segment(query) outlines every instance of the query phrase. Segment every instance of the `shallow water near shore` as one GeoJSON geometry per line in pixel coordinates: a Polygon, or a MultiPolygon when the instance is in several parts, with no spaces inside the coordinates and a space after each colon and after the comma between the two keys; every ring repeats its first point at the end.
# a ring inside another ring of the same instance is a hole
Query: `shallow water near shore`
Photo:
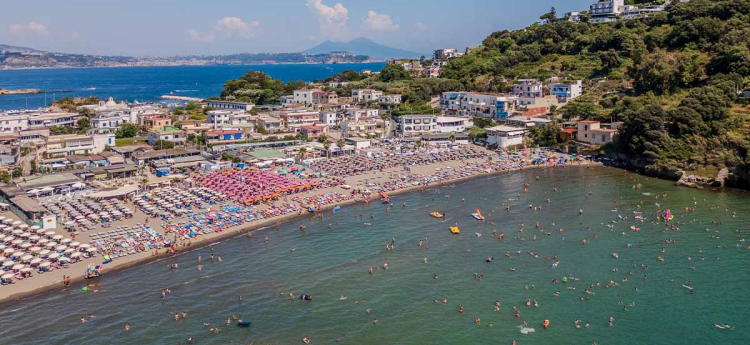
{"type": "Polygon", "coordinates": [[[570,167],[562,169],[534,170],[484,177],[437,189],[394,196],[390,214],[381,203],[345,206],[334,215],[326,211],[323,221],[305,217],[262,230],[213,245],[213,252],[224,260],[210,261],[211,248],[201,248],[181,256],[107,274],[100,281],[99,292],[82,293],[80,282],[67,291],[59,289],[0,307],[0,344],[185,344],[188,337],[195,337],[195,344],[297,344],[306,336],[315,344],[329,344],[339,337],[342,344],[490,343],[495,344],[586,344],[645,343],[670,344],[740,344],[750,337],[745,321],[750,315],[750,302],[745,293],[750,277],[747,273],[750,251],[736,239],[747,235],[750,200],[744,191],[713,192],[674,187],[672,182],[648,178],[609,168],[570,167]],[[663,233],[664,225],[651,223],[658,208],[670,208],[681,230],[663,233]],[[253,325],[242,329],[225,321],[234,313],[253,325]],[[313,295],[313,301],[285,301],[289,292],[313,295]],[[469,214],[479,207],[489,223],[478,223],[469,214]],[[556,284],[550,282],[571,274],[581,280],[556,284]],[[188,319],[175,322],[170,312],[188,312],[188,319]],[[633,212],[640,210],[647,219],[644,223],[632,221],[633,212]],[[713,329],[713,322],[735,326],[734,331],[713,329]],[[445,221],[428,216],[431,211],[448,212],[445,221]],[[448,227],[458,222],[462,235],[450,235],[448,227]],[[220,334],[210,333],[204,322],[222,329],[220,334]],[[388,251],[384,245],[395,236],[396,248],[388,251]],[[494,229],[506,235],[502,242],[490,234],[494,229]],[[526,299],[538,300],[539,308],[525,306],[526,299]],[[203,257],[202,273],[196,270],[198,254],[203,257]],[[575,329],[576,318],[592,325],[575,329]],[[551,269],[553,255],[558,255],[560,266],[551,269]],[[172,291],[163,301],[159,295],[165,287],[172,291]],[[620,287],[603,288],[612,278],[620,287]],[[166,265],[177,262],[180,268],[171,272],[166,265]],[[598,281],[602,286],[590,288],[594,295],[583,290],[598,281]],[[493,301],[501,301],[501,311],[494,312],[493,301]],[[550,328],[544,331],[540,323],[550,319],[550,328]],[[523,182],[532,183],[528,193],[524,195],[523,182]],[[513,306],[520,308],[520,318],[514,318],[513,306]],[[387,260],[389,270],[375,268],[387,260]],[[696,212],[684,211],[696,201],[696,212]],[[681,287],[689,281],[695,293],[681,287]],[[474,280],[475,273],[486,275],[483,280],[474,280]],[[82,325],[80,317],[95,316],[82,325]],[[301,223],[306,225],[306,234],[298,230],[301,223]],[[542,210],[529,209],[529,205],[542,206],[542,210]],[[492,263],[484,262],[488,256],[495,256],[492,263]],[[619,300],[630,306],[625,312],[619,300]],[[640,191],[631,187],[641,182],[640,191]],[[606,325],[611,315],[615,324],[606,325]],[[620,222],[618,215],[630,218],[620,222]],[[633,224],[641,231],[629,230],[633,224]]]}

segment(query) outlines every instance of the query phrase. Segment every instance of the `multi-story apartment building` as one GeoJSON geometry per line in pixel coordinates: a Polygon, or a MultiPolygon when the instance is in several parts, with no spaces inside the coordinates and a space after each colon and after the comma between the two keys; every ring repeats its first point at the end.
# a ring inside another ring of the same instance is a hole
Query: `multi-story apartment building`
{"type": "Polygon", "coordinates": [[[237,110],[250,111],[255,105],[251,103],[216,100],[206,100],[206,106],[215,109],[233,110],[237,110]]]}
{"type": "Polygon", "coordinates": [[[581,80],[578,80],[572,83],[556,83],[550,85],[550,93],[557,97],[558,102],[562,103],[566,103],[576,98],[581,96],[583,93],[583,85],[581,80]]]}
{"type": "Polygon", "coordinates": [[[383,95],[382,91],[371,89],[353,89],[352,92],[352,98],[357,102],[363,102],[378,101],[379,97],[383,95]]]}
{"type": "Polygon", "coordinates": [[[396,131],[399,135],[408,136],[431,134],[439,133],[439,129],[437,127],[437,119],[434,115],[416,114],[409,115],[403,115],[394,120],[397,122],[396,131]]]}

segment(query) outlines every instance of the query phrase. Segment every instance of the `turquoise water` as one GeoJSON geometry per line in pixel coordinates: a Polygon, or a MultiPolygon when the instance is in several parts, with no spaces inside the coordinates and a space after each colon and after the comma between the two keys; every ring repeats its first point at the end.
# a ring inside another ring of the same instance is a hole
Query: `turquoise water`
{"type": "Polygon", "coordinates": [[[382,204],[344,206],[334,217],[328,212],[322,221],[308,218],[283,223],[280,229],[266,229],[214,245],[214,254],[222,256],[223,263],[207,261],[211,252],[208,247],[168,260],[105,275],[98,293],[83,293],[78,283],[69,291],[58,290],[0,307],[0,344],[176,344],[194,336],[197,344],[298,344],[304,335],[315,344],[329,344],[339,337],[342,344],[511,344],[592,344],[742,344],[750,337],[745,321],[750,317],[750,301],[747,297],[749,252],[737,239],[746,236],[750,203],[744,192],[712,192],[673,187],[671,182],[645,178],[612,168],[572,168],[529,171],[481,178],[438,189],[395,196],[389,215],[382,204]],[[664,232],[664,224],[650,224],[657,202],[673,211],[680,231],[664,232]],[[248,328],[223,325],[233,313],[254,323],[248,328]],[[280,292],[312,295],[315,300],[287,302],[280,292]],[[639,204],[647,222],[620,221],[618,215],[631,217],[639,204]],[[476,223],[469,214],[479,207],[491,223],[476,223]],[[737,327],[732,332],[711,328],[714,321],[737,327]],[[429,211],[447,211],[447,221],[428,217],[429,211]],[[462,230],[461,236],[450,235],[447,227],[457,222],[462,230]],[[175,323],[169,311],[188,313],[188,318],[175,323]],[[523,335],[519,327],[524,319],[535,332],[523,335]],[[570,273],[581,280],[552,284],[570,273]],[[372,277],[367,270],[388,261],[389,270],[376,269],[372,277]],[[575,319],[591,322],[588,328],[575,329],[575,319]],[[525,223],[524,241],[516,240],[520,223],[525,223]],[[222,328],[219,334],[210,333],[204,322],[222,328]],[[602,283],[588,295],[582,291],[596,281],[602,283]],[[197,255],[204,258],[203,272],[196,271],[197,255]],[[506,235],[502,242],[491,235],[493,228],[506,235]],[[538,299],[539,308],[525,306],[526,299],[538,299]],[[83,325],[78,319],[88,314],[97,316],[83,325]],[[552,255],[558,255],[560,266],[551,269],[552,255]],[[393,236],[396,240],[395,250],[384,249],[393,236]],[[696,212],[686,213],[684,208],[696,201],[696,212]],[[164,301],[159,296],[164,287],[172,291],[164,301]],[[604,289],[611,278],[621,286],[604,289]],[[171,272],[166,265],[176,260],[178,269],[171,272]],[[625,312],[619,302],[636,303],[625,312]],[[493,301],[501,301],[501,311],[494,312],[493,301]],[[552,323],[546,331],[540,325],[546,318],[552,323]],[[681,287],[690,280],[694,294],[681,287]],[[523,192],[523,182],[531,183],[528,195],[523,192]],[[486,275],[482,281],[474,280],[474,272],[486,275]],[[513,306],[519,307],[521,318],[514,318],[513,306]],[[301,222],[308,228],[305,235],[298,230],[301,222]],[[448,298],[447,306],[432,300],[448,298]],[[418,247],[418,240],[426,238],[425,247],[418,247]],[[459,304],[466,308],[462,315],[456,310],[459,304]],[[613,326],[606,325],[609,317],[615,317],[613,326]],[[125,323],[132,325],[129,333],[123,330],[125,323]],[[542,210],[529,209],[528,205],[542,206],[542,210]],[[630,231],[631,224],[640,227],[640,231],[630,231]],[[488,256],[495,256],[491,264],[484,261],[488,256]],[[641,182],[640,191],[631,187],[641,182]],[[329,230],[328,223],[340,223],[329,230]],[[525,285],[536,287],[525,292],[525,285]],[[520,194],[520,200],[508,200],[520,194]]]}
{"type": "Polygon", "coordinates": [[[202,66],[148,67],[16,70],[0,71],[0,88],[15,90],[31,88],[49,91],[72,90],[72,92],[54,94],[40,94],[0,96],[0,110],[31,108],[42,107],[52,102],[54,98],[95,96],[101,98],[113,97],[117,99],[129,101],[159,101],[160,96],[173,92],[173,95],[205,98],[219,95],[225,82],[240,77],[249,69],[264,72],[273,77],[284,81],[297,80],[310,81],[324,79],[332,75],[349,69],[359,71],[363,69],[379,70],[386,64],[382,63],[369,63],[365,64],[322,64],[300,65],[236,65],[202,66]]]}

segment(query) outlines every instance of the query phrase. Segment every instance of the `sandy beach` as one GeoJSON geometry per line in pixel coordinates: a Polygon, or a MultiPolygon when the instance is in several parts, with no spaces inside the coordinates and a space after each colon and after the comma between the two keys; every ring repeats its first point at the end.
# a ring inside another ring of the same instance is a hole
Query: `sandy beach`
{"type": "MultiPolygon", "coordinates": [[[[311,217],[312,213],[291,213],[242,224],[219,232],[199,236],[191,241],[189,246],[176,246],[177,254],[168,254],[166,250],[160,250],[158,255],[149,250],[117,259],[103,266],[105,276],[115,271],[141,264],[151,263],[188,252],[225,239],[294,219],[311,217]]],[[[68,267],[41,274],[0,287],[0,303],[16,300],[35,295],[46,291],[65,288],[62,283],[63,276],[69,276],[73,283],[82,281],[85,269],[90,264],[101,264],[103,260],[102,255],[97,256],[72,264],[68,267]]],[[[427,165],[411,166],[408,172],[399,167],[370,172],[344,177],[344,183],[356,189],[366,189],[365,183],[379,184],[396,180],[399,175],[409,174],[414,175],[429,175],[439,171],[449,171],[463,165],[476,167],[492,162],[478,158],[465,161],[446,161],[427,165]]],[[[547,167],[547,165],[530,165],[522,168],[494,169],[474,169],[471,174],[421,185],[406,186],[388,192],[389,196],[418,190],[443,184],[456,182],[494,174],[508,173],[516,170],[547,167]]],[[[113,222],[112,226],[141,224],[148,223],[155,230],[164,235],[165,230],[160,219],[150,218],[142,212],[136,212],[134,217],[113,222]]],[[[345,194],[351,191],[338,186],[313,190],[297,195],[308,196],[324,195],[333,192],[345,194]]],[[[354,199],[332,203],[319,208],[317,212],[323,212],[337,206],[342,206],[364,201],[363,199],[354,199]]],[[[79,234],[75,240],[88,243],[94,233],[108,230],[99,228],[93,231],[79,234]]],[[[375,199],[381,198],[376,192],[369,197],[375,199]]],[[[129,202],[126,206],[136,209],[135,205],[129,202]]],[[[283,202],[279,200],[274,203],[279,207],[283,202]]],[[[595,164],[585,160],[583,164],[595,164]]]]}

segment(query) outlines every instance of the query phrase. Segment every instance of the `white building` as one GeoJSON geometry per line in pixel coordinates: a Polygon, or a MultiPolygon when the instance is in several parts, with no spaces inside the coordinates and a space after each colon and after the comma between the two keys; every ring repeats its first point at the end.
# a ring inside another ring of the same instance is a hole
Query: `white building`
{"type": "Polygon", "coordinates": [[[488,136],[487,143],[490,146],[495,146],[499,148],[506,148],[512,146],[523,144],[524,136],[527,131],[527,128],[512,127],[510,126],[501,125],[485,129],[488,136]]]}
{"type": "Polygon", "coordinates": [[[460,92],[445,92],[441,94],[440,103],[440,107],[444,115],[453,115],[490,118],[503,120],[507,118],[511,112],[515,110],[519,102],[519,97],[515,96],[507,96],[498,94],[482,93],[460,92]]]}
{"type": "Polygon", "coordinates": [[[19,132],[25,130],[29,128],[29,123],[27,115],[7,115],[3,116],[0,116],[0,133],[12,133],[19,132]]]}
{"type": "Polygon", "coordinates": [[[542,82],[537,79],[518,79],[516,84],[513,84],[512,95],[517,96],[521,98],[536,98],[544,96],[544,86],[542,82]]]}
{"type": "Polygon", "coordinates": [[[341,122],[341,117],[339,117],[337,113],[333,112],[321,112],[319,115],[319,122],[322,124],[329,126],[338,126],[341,122]]]}
{"type": "Polygon", "coordinates": [[[600,23],[616,21],[619,19],[620,14],[625,11],[625,7],[624,0],[601,0],[596,3],[591,5],[589,13],[590,17],[590,21],[593,23],[600,23]]]}
{"type": "Polygon", "coordinates": [[[379,97],[383,95],[382,91],[371,89],[353,89],[352,92],[352,98],[357,102],[363,102],[378,101],[379,97]]]}
{"type": "Polygon", "coordinates": [[[172,127],[168,127],[168,128],[160,130],[153,130],[148,132],[147,141],[149,145],[154,145],[161,140],[171,142],[177,145],[185,144],[186,138],[184,131],[172,127]]]}
{"type": "Polygon", "coordinates": [[[436,127],[439,133],[448,134],[452,134],[465,132],[469,127],[473,126],[473,122],[471,118],[461,117],[457,117],[439,116],[436,120],[436,127]]]}
{"type": "Polygon", "coordinates": [[[577,136],[577,141],[595,145],[603,145],[612,142],[615,137],[618,133],[618,129],[622,124],[622,122],[615,122],[607,124],[603,124],[598,121],[579,121],[577,124],[578,129],[577,136]]]}
{"type": "Polygon", "coordinates": [[[550,94],[555,95],[559,103],[566,103],[576,98],[580,97],[583,93],[583,86],[581,80],[578,80],[573,83],[568,84],[562,83],[550,84],[550,94]]]}
{"type": "Polygon", "coordinates": [[[438,49],[434,51],[434,58],[437,60],[442,60],[449,59],[462,56],[464,55],[464,53],[456,49],[450,48],[446,48],[442,49],[438,49]]]}
{"type": "Polygon", "coordinates": [[[309,105],[313,103],[313,92],[316,90],[294,90],[292,97],[291,103],[294,104],[302,104],[309,105]]]}
{"type": "Polygon", "coordinates": [[[380,103],[395,104],[401,104],[402,100],[402,96],[397,94],[394,94],[390,95],[382,95],[378,97],[378,102],[380,103]]]}
{"type": "Polygon", "coordinates": [[[379,109],[373,109],[365,108],[367,109],[355,108],[349,108],[351,109],[347,109],[347,115],[350,120],[359,120],[359,118],[364,117],[379,117],[380,111],[379,109]]]}
{"type": "Polygon", "coordinates": [[[255,105],[251,103],[241,102],[224,101],[218,100],[206,100],[206,106],[217,109],[239,110],[250,111],[255,105]]]}
{"type": "Polygon", "coordinates": [[[396,131],[403,136],[409,136],[440,133],[437,127],[437,119],[434,115],[424,114],[413,114],[411,115],[403,115],[398,117],[396,121],[397,121],[396,131]]]}

